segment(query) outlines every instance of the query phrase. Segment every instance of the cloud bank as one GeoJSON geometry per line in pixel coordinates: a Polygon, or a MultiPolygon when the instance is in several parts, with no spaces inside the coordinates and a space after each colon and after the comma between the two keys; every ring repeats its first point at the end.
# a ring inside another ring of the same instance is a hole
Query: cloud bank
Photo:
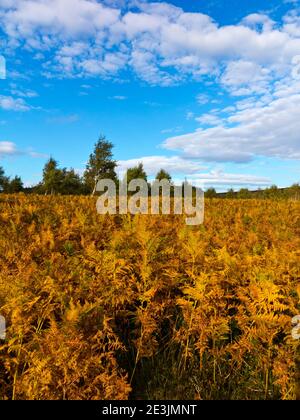
{"type": "MultiPolygon", "coordinates": [[[[300,160],[300,14],[294,2],[290,2],[292,10],[276,22],[264,13],[255,13],[244,17],[238,24],[220,25],[209,16],[201,13],[189,13],[178,7],[162,2],[111,0],[0,0],[0,23],[1,27],[0,44],[7,54],[22,50],[29,51],[41,65],[43,74],[48,77],[59,78],[91,77],[118,80],[129,73],[143,82],[151,85],[170,86],[191,81],[213,84],[232,99],[232,105],[198,115],[188,111],[182,118],[196,121],[199,127],[193,132],[167,138],[161,146],[180,155],[169,158],[153,156],[130,160],[130,167],[141,159],[149,173],[153,173],[161,166],[171,171],[184,171],[191,174],[198,170],[199,162],[222,162],[247,163],[259,157],[300,160]]],[[[31,108],[22,97],[0,96],[0,107],[4,110],[27,111],[31,108]]],[[[199,106],[210,104],[207,95],[199,94],[196,99],[199,106]]],[[[124,169],[128,162],[120,161],[120,167],[124,169]]],[[[124,96],[114,96],[118,100],[125,100],[124,96]]],[[[267,182],[263,179],[252,182],[267,182]]],[[[213,178],[208,173],[207,180],[213,178]]]]}
{"type": "Polygon", "coordinates": [[[261,14],[253,14],[245,17],[239,24],[221,26],[209,16],[201,13],[188,13],[177,7],[166,3],[152,3],[140,1],[118,2],[108,2],[92,0],[0,0],[0,23],[6,38],[2,40],[8,49],[25,48],[31,51],[39,52],[38,57],[49,72],[59,74],[63,77],[82,76],[91,76],[112,77],[122,70],[130,69],[141,79],[151,84],[170,85],[192,77],[196,79],[209,75],[218,78],[223,85],[237,94],[244,90],[264,92],[271,78],[275,76],[281,76],[290,68],[292,59],[300,50],[300,18],[296,12],[291,12],[280,22],[274,22],[268,16],[261,14]]]}

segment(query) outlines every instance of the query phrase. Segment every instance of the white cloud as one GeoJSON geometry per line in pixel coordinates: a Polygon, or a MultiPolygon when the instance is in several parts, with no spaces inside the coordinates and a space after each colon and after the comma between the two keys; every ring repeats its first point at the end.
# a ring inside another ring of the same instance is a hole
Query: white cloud
{"type": "Polygon", "coordinates": [[[166,149],[180,151],[185,157],[202,159],[208,161],[247,162],[259,156],[288,159],[300,159],[300,81],[293,81],[288,78],[285,82],[277,83],[273,95],[260,102],[250,101],[242,106],[237,105],[238,109],[220,123],[210,128],[200,128],[193,133],[166,139],[163,145],[166,149]]]}
{"type": "Polygon", "coordinates": [[[22,112],[30,110],[30,106],[26,104],[26,103],[23,99],[19,98],[14,98],[10,96],[6,96],[0,95],[0,108],[6,111],[20,111],[22,112]]]}
{"type": "Polygon", "coordinates": [[[207,125],[212,126],[217,125],[222,123],[222,118],[221,120],[218,116],[210,114],[204,114],[199,117],[198,117],[194,119],[203,125],[207,125]]]}
{"type": "Polygon", "coordinates": [[[28,154],[30,157],[35,158],[39,158],[46,159],[50,157],[50,155],[43,153],[41,153],[33,151],[29,151],[28,154]]]}
{"type": "Polygon", "coordinates": [[[19,88],[18,87],[15,83],[11,83],[10,86],[10,91],[11,95],[16,96],[22,98],[33,98],[38,96],[38,93],[33,90],[29,89],[25,89],[19,88]]]}
{"type": "Polygon", "coordinates": [[[159,84],[163,86],[169,86],[175,83],[180,80],[180,76],[176,75],[172,75],[165,71],[160,69],[157,63],[157,57],[154,53],[140,49],[132,50],[131,58],[129,63],[140,78],[152,85],[159,84]]]}
{"type": "Polygon", "coordinates": [[[221,78],[221,82],[226,89],[233,95],[238,96],[243,96],[253,94],[263,94],[268,92],[269,83],[272,79],[270,70],[259,65],[253,62],[240,60],[238,61],[233,61],[228,64],[221,78]]]}
{"type": "Polygon", "coordinates": [[[25,38],[31,40],[34,36],[37,41],[44,43],[42,36],[59,36],[71,39],[84,35],[96,35],[98,31],[108,27],[118,20],[120,12],[116,9],[103,6],[101,3],[91,0],[15,0],[2,3],[4,10],[2,13],[3,18],[3,28],[10,37],[17,38],[25,38]]]}
{"type": "MultiPolygon", "coordinates": [[[[151,171],[158,169],[155,160],[168,168],[199,165],[188,158],[216,161],[248,162],[258,156],[300,159],[300,86],[300,82],[289,78],[293,67],[293,58],[300,52],[300,21],[299,10],[294,10],[287,14],[281,22],[274,22],[266,15],[257,13],[247,16],[238,24],[221,26],[210,17],[200,13],[185,13],[182,9],[166,3],[113,0],[102,1],[88,0],[0,0],[0,23],[2,31],[7,34],[6,47],[12,50],[23,47],[33,52],[35,57],[42,61],[45,75],[49,77],[81,77],[118,78],[122,70],[130,70],[142,80],[152,85],[168,86],[192,79],[207,83],[215,83],[238,99],[235,104],[219,109],[222,118],[211,112],[198,117],[200,128],[195,132],[167,139],[163,146],[170,150],[179,150],[183,157],[151,157],[143,158],[151,171]]],[[[0,96],[0,108],[7,110],[25,111],[30,109],[19,92],[16,99],[11,96],[0,96]]],[[[206,105],[209,98],[202,94],[197,97],[198,104],[206,105]]],[[[194,118],[190,110],[186,118],[194,118]]]]}
{"type": "Polygon", "coordinates": [[[239,187],[243,186],[252,187],[263,187],[267,186],[271,184],[270,178],[264,177],[255,176],[246,174],[235,174],[223,172],[222,170],[214,170],[207,173],[196,174],[189,177],[188,180],[196,186],[198,185],[201,186],[203,185],[208,187],[211,186],[218,186],[222,187],[226,186],[231,187],[239,187]]]}
{"type": "Polygon", "coordinates": [[[247,94],[264,91],[267,87],[271,73],[276,77],[280,77],[290,70],[292,57],[300,52],[300,19],[296,11],[287,14],[282,23],[275,23],[267,15],[255,14],[247,16],[238,24],[220,26],[210,17],[201,13],[186,13],[180,8],[164,3],[111,1],[101,2],[93,0],[1,0],[0,22],[2,29],[7,35],[7,45],[13,48],[24,46],[35,52],[35,57],[44,60],[44,55],[36,56],[47,51],[48,62],[44,63],[48,72],[54,72],[66,77],[77,76],[115,77],[117,73],[130,67],[140,78],[151,84],[170,85],[192,77],[197,80],[204,75],[221,79],[225,86],[231,88],[241,85],[237,94],[247,94]],[[250,87],[245,75],[254,80],[250,87]],[[222,70],[225,66],[225,73],[222,77],[222,70]],[[130,8],[130,2],[135,6],[130,8]]]}
{"type": "Polygon", "coordinates": [[[18,152],[16,145],[14,143],[6,141],[0,141],[0,157],[6,156],[10,156],[14,155],[19,154],[19,150],[18,152]]]}
{"type": "Polygon", "coordinates": [[[150,176],[155,176],[160,169],[164,169],[172,174],[180,173],[185,174],[190,174],[195,173],[205,168],[198,162],[184,159],[177,156],[168,157],[164,156],[149,156],[147,157],[142,157],[134,159],[118,161],[118,170],[121,176],[125,173],[127,169],[135,166],[139,164],[139,163],[143,163],[145,171],[150,176]]]}
{"type": "Polygon", "coordinates": [[[275,25],[275,22],[266,15],[264,14],[254,13],[247,16],[243,19],[242,23],[249,26],[249,27],[264,31],[272,30],[275,25]]]}
{"type": "Polygon", "coordinates": [[[34,158],[44,158],[49,156],[47,155],[36,152],[32,149],[28,149],[27,151],[23,151],[19,149],[15,143],[8,141],[0,141],[0,157],[16,156],[21,155],[26,155],[30,156],[34,158]]]}
{"type": "Polygon", "coordinates": [[[197,95],[196,99],[198,103],[198,104],[203,105],[207,104],[209,101],[209,97],[205,94],[201,94],[197,95]]]}

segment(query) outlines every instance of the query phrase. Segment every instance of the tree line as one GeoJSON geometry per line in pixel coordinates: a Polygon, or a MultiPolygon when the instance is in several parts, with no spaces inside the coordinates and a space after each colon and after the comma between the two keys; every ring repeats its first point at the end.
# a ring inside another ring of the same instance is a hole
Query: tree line
{"type": "MultiPolygon", "coordinates": [[[[29,188],[25,188],[21,178],[18,175],[13,178],[7,177],[2,167],[0,167],[0,192],[8,194],[21,192],[51,195],[57,194],[66,195],[84,195],[95,194],[97,182],[102,179],[109,179],[114,180],[118,185],[119,181],[116,171],[117,163],[113,157],[113,144],[104,137],[106,136],[100,136],[94,147],[94,151],[90,154],[86,169],[81,177],[74,169],[60,168],[58,163],[52,156],[46,163],[44,167],[42,181],[35,186],[29,188]]],[[[300,184],[295,184],[289,188],[281,189],[274,185],[269,188],[262,190],[253,191],[243,188],[236,192],[232,188],[226,193],[219,193],[213,188],[209,188],[205,193],[206,198],[217,198],[244,199],[259,198],[282,199],[291,198],[300,200],[300,184]]],[[[138,165],[127,170],[127,183],[134,179],[143,179],[147,182],[147,175],[141,162],[138,165]]],[[[162,168],[156,175],[156,179],[160,181],[164,179],[171,181],[171,177],[169,173],[162,168]]]]}
{"type": "MultiPolygon", "coordinates": [[[[95,194],[97,182],[102,179],[109,179],[114,180],[118,185],[119,181],[116,171],[117,163],[113,157],[113,144],[104,137],[106,136],[100,136],[90,156],[84,172],[81,177],[74,169],[60,168],[58,162],[52,157],[47,161],[43,169],[42,181],[33,187],[25,188],[19,175],[12,179],[6,176],[2,167],[0,167],[0,192],[8,194],[21,192],[51,195],[57,194],[66,195],[84,195],[95,194]]],[[[138,165],[127,170],[127,183],[134,179],[143,179],[147,182],[147,175],[141,162],[138,165]]],[[[161,169],[156,176],[157,180],[167,179],[171,182],[171,176],[165,170],[161,169]]]]}
{"type": "Polygon", "coordinates": [[[242,188],[238,191],[234,191],[233,189],[229,189],[227,192],[219,193],[213,188],[209,188],[205,193],[206,198],[217,198],[240,199],[289,199],[300,200],[300,184],[295,183],[290,187],[284,188],[280,188],[275,185],[269,187],[264,189],[259,189],[254,191],[246,188],[242,188]]]}

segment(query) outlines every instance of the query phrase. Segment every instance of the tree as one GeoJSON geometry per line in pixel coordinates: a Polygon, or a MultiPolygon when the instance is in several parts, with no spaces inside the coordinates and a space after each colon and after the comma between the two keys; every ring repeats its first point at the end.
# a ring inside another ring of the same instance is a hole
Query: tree
{"type": "Polygon", "coordinates": [[[147,175],[145,171],[142,163],[139,163],[137,166],[130,168],[127,171],[127,184],[129,184],[132,180],[137,179],[142,179],[146,181],[147,183],[147,175]]]}
{"type": "Polygon", "coordinates": [[[161,169],[157,174],[155,179],[159,181],[161,181],[165,179],[170,182],[171,182],[172,179],[170,174],[163,169],[161,169]]]}
{"type": "Polygon", "coordinates": [[[209,188],[205,193],[205,197],[208,198],[215,198],[217,197],[217,193],[215,189],[216,188],[209,188]]]}
{"type": "Polygon", "coordinates": [[[251,195],[250,191],[246,188],[242,188],[238,193],[238,198],[241,199],[247,199],[251,198],[251,195]]]}
{"type": "Polygon", "coordinates": [[[22,181],[20,177],[18,176],[14,176],[16,177],[11,180],[9,180],[7,187],[7,192],[10,193],[16,193],[21,192],[24,190],[24,186],[22,181]]]}
{"type": "Polygon", "coordinates": [[[20,192],[24,190],[23,182],[19,176],[15,176],[12,180],[9,177],[5,176],[5,173],[2,167],[0,167],[0,192],[7,193],[16,193],[20,192]]]}
{"type": "Polygon", "coordinates": [[[272,199],[274,198],[278,198],[280,194],[280,191],[276,185],[272,185],[272,186],[266,189],[265,192],[265,197],[268,198],[272,199]]]}
{"type": "Polygon", "coordinates": [[[45,165],[43,172],[43,179],[42,184],[37,186],[36,189],[37,192],[41,192],[53,194],[57,193],[69,195],[74,195],[84,193],[84,187],[80,176],[76,173],[74,169],[67,170],[66,168],[61,169],[58,167],[58,163],[55,159],[51,158],[45,165]]]}
{"type": "Polygon", "coordinates": [[[53,194],[61,192],[62,184],[63,184],[64,174],[62,170],[58,168],[58,162],[54,159],[51,157],[47,162],[44,167],[43,174],[43,189],[46,194],[51,193],[49,194],[53,194]]]}
{"type": "Polygon", "coordinates": [[[99,179],[111,179],[117,182],[117,176],[115,171],[117,164],[115,160],[113,160],[113,155],[112,151],[113,145],[112,143],[106,140],[105,136],[101,136],[95,145],[93,153],[90,156],[86,168],[84,175],[84,182],[88,191],[94,195],[96,190],[96,186],[99,179]]]}
{"type": "Polygon", "coordinates": [[[9,182],[9,178],[5,176],[5,173],[2,167],[0,167],[0,192],[5,192],[7,188],[9,182]]]}
{"type": "Polygon", "coordinates": [[[296,200],[300,200],[300,185],[296,183],[297,184],[293,184],[289,189],[291,194],[292,199],[296,200]]]}
{"type": "Polygon", "coordinates": [[[83,185],[81,179],[79,175],[75,173],[74,169],[70,169],[70,170],[63,169],[62,171],[63,173],[63,177],[62,181],[61,190],[62,194],[73,195],[81,194],[83,191],[83,185]]]}
{"type": "Polygon", "coordinates": [[[232,188],[228,190],[226,194],[226,198],[232,199],[236,197],[236,195],[233,189],[232,188]]]}

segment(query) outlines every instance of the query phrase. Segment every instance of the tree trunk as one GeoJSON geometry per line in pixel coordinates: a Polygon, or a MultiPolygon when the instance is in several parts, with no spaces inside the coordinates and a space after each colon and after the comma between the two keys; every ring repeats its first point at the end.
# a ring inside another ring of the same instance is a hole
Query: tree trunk
{"type": "Polygon", "coordinates": [[[94,196],[96,191],[97,182],[95,182],[95,183],[92,194],[90,195],[93,196],[94,196]]]}

